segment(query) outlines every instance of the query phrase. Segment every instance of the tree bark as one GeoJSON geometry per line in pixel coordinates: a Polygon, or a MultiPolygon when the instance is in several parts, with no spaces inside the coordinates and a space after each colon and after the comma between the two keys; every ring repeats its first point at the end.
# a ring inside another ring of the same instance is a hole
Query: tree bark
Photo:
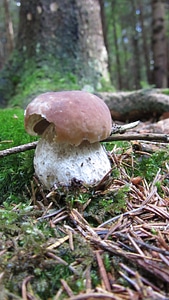
{"type": "Polygon", "coordinates": [[[147,80],[148,83],[151,84],[151,78],[150,63],[150,59],[148,43],[147,35],[146,30],[144,23],[144,12],[142,0],[139,0],[138,3],[140,12],[139,17],[141,26],[142,34],[143,51],[143,52],[145,63],[146,74],[147,80]]]}
{"type": "MultiPolygon", "coordinates": [[[[101,82],[102,78],[108,80],[107,53],[104,43],[100,11],[99,0],[87,0],[83,1],[75,0],[25,0],[21,0],[18,35],[16,45],[15,53],[17,53],[17,59],[10,60],[5,72],[5,85],[6,89],[4,93],[4,83],[0,81],[0,102],[2,102],[1,98],[5,98],[7,94],[6,92],[10,85],[12,90],[8,97],[15,93],[15,88],[21,83],[24,76],[24,68],[26,62],[26,68],[30,68],[28,62],[30,59],[39,70],[45,65],[48,74],[59,72],[63,78],[65,74],[71,74],[76,77],[80,88],[87,84],[96,89],[101,82]],[[13,82],[13,77],[16,82],[13,82]]],[[[31,91],[35,94],[37,91],[31,91]]]]}
{"type": "Polygon", "coordinates": [[[121,20],[121,22],[122,30],[121,28],[122,34],[122,49],[124,57],[123,68],[124,68],[123,73],[123,89],[128,90],[130,90],[130,84],[128,76],[129,65],[128,58],[128,47],[127,49],[128,45],[127,40],[128,40],[125,30],[125,24],[124,20],[121,20]]]}
{"type": "Polygon", "coordinates": [[[97,93],[97,97],[98,96],[103,99],[110,109],[113,120],[116,121],[116,120],[126,122],[140,120],[145,121],[154,118],[155,120],[159,118],[162,114],[169,111],[169,96],[161,93],[163,92],[157,89],[149,90],[141,90],[130,92],[107,93],[105,92],[101,93],[97,93]]]}
{"type": "Polygon", "coordinates": [[[49,54],[57,59],[59,69],[63,71],[70,72],[76,75],[81,79],[85,81],[85,78],[88,78],[88,83],[96,85],[101,76],[105,77],[108,75],[107,70],[107,52],[104,44],[100,12],[100,6],[98,0],[87,0],[83,1],[73,0],[51,0],[47,1],[45,0],[31,1],[31,6],[29,0],[21,0],[20,18],[17,47],[20,52],[26,51],[28,57],[37,56],[41,59],[41,57],[49,58],[49,54]]]}
{"type": "Polygon", "coordinates": [[[111,69],[111,61],[110,48],[108,36],[108,24],[105,11],[105,4],[106,6],[105,0],[99,0],[100,6],[100,11],[102,24],[103,32],[104,43],[107,51],[108,57],[108,68],[110,79],[110,80],[113,84],[113,81],[111,69]]]}
{"type": "Polygon", "coordinates": [[[113,28],[114,42],[115,50],[116,64],[117,72],[118,82],[117,80],[118,85],[118,89],[121,90],[122,88],[122,80],[121,67],[121,63],[119,51],[118,39],[117,35],[116,22],[114,11],[114,8],[116,4],[115,1],[112,0],[111,4],[112,14],[112,24],[113,28]]]}
{"type": "Polygon", "coordinates": [[[7,50],[6,57],[6,59],[8,55],[9,56],[10,52],[11,54],[14,48],[14,36],[13,25],[9,10],[9,0],[4,0],[4,9],[5,13],[6,27],[7,46],[7,50]]]}
{"type": "Polygon", "coordinates": [[[134,89],[140,89],[141,87],[141,83],[140,85],[141,80],[140,67],[140,55],[139,38],[138,33],[136,29],[137,25],[136,7],[136,5],[135,0],[130,0],[132,11],[132,15],[133,17],[131,18],[132,28],[132,32],[131,37],[133,49],[133,66],[134,74],[133,72],[134,80],[134,89]]]}
{"type": "Polygon", "coordinates": [[[155,84],[157,88],[166,88],[167,86],[167,50],[166,39],[165,18],[165,7],[164,9],[165,1],[163,0],[152,0],[152,13],[153,17],[152,28],[152,47],[154,63],[154,84],[155,84]]]}

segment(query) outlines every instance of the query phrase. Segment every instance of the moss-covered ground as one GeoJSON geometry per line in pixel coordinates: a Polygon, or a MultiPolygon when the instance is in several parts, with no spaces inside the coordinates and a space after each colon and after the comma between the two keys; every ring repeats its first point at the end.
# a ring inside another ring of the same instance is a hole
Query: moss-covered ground
{"type": "MultiPolygon", "coordinates": [[[[113,166],[111,176],[104,179],[102,183],[94,187],[86,187],[75,183],[70,190],[60,188],[50,193],[44,189],[34,176],[33,163],[34,149],[0,158],[0,299],[46,300],[53,299],[116,299],[169,299],[169,236],[168,231],[169,214],[168,210],[169,200],[169,155],[167,146],[162,150],[150,153],[138,153],[134,151],[130,142],[104,143],[113,166]]],[[[24,113],[21,108],[0,110],[0,150],[31,142],[37,139],[28,135],[24,129],[24,113]]]]}
{"type": "MultiPolygon", "coordinates": [[[[28,152],[24,152],[17,155],[12,156],[8,156],[1,158],[0,163],[0,189],[1,193],[0,198],[0,204],[4,201],[18,201],[23,200],[23,198],[27,199],[27,185],[32,177],[33,171],[33,157],[34,151],[30,151],[28,152]]],[[[24,113],[23,109],[17,108],[11,109],[0,110],[0,122],[1,126],[0,131],[0,150],[6,149],[30,142],[35,140],[35,138],[30,136],[25,132],[24,125],[24,113]]]]}
{"type": "MultiPolygon", "coordinates": [[[[14,52],[9,61],[9,62],[1,72],[0,91],[4,98],[7,106],[8,104],[11,107],[17,106],[25,108],[32,98],[41,93],[49,91],[71,90],[84,89],[90,92],[94,92],[94,87],[90,83],[89,79],[79,78],[70,72],[65,72],[63,67],[61,71],[59,68],[60,64],[61,63],[56,61],[56,57],[53,58],[49,57],[39,61],[39,58],[35,59],[29,59],[21,57],[17,52],[14,52]]],[[[98,86],[97,90],[108,91],[114,91],[114,87],[111,86],[110,82],[102,78],[98,86]]]]}

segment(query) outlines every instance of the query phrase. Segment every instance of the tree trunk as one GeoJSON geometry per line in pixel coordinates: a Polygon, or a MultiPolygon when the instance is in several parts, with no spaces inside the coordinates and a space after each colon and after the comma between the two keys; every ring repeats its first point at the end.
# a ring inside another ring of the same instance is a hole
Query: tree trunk
{"type": "Polygon", "coordinates": [[[165,7],[164,9],[165,1],[163,0],[152,0],[152,13],[153,17],[152,28],[152,47],[154,63],[154,84],[155,84],[157,88],[166,88],[167,86],[167,52],[166,39],[165,18],[165,7]]]}
{"type": "Polygon", "coordinates": [[[134,87],[135,89],[139,89],[141,87],[140,83],[141,79],[140,70],[140,59],[139,42],[139,38],[138,33],[136,29],[137,25],[136,10],[135,0],[130,0],[132,11],[132,36],[131,36],[133,48],[133,57],[134,67],[133,65],[134,73],[134,87]]]}
{"type": "Polygon", "coordinates": [[[115,51],[116,63],[117,69],[118,85],[118,89],[121,90],[122,88],[122,79],[121,68],[121,64],[119,50],[118,40],[116,27],[116,23],[114,11],[114,8],[116,4],[115,2],[117,1],[113,1],[111,2],[112,16],[112,23],[113,29],[114,41],[115,51]]]}
{"type": "Polygon", "coordinates": [[[100,8],[98,0],[87,0],[83,1],[73,0],[52,0],[48,1],[44,0],[34,1],[29,5],[30,1],[26,0],[21,0],[20,21],[17,47],[21,52],[25,47],[28,55],[29,56],[43,56],[48,57],[48,53],[58,60],[61,69],[78,75],[80,79],[88,77],[88,82],[94,83],[96,85],[101,76],[106,77],[107,75],[107,55],[103,39],[102,28],[100,14],[100,8]]]}
{"type": "Polygon", "coordinates": [[[150,51],[149,51],[147,35],[144,23],[144,12],[142,0],[139,0],[138,2],[140,14],[139,15],[140,22],[141,26],[142,34],[143,48],[143,52],[145,64],[146,73],[147,81],[150,85],[151,84],[151,80],[150,63],[150,54],[149,56],[150,51]]]}
{"type": "Polygon", "coordinates": [[[124,20],[121,20],[122,34],[122,49],[124,57],[123,60],[123,69],[124,67],[123,74],[123,89],[126,90],[130,90],[130,84],[128,76],[128,71],[130,68],[129,69],[128,54],[128,36],[127,38],[125,27],[126,27],[125,24],[124,20]]]}
{"type": "Polygon", "coordinates": [[[9,10],[9,0],[4,0],[4,9],[5,13],[6,29],[7,45],[7,49],[6,58],[10,55],[14,48],[14,36],[13,25],[9,10]]]}
{"type": "Polygon", "coordinates": [[[107,51],[108,57],[108,68],[110,77],[110,81],[113,83],[113,78],[111,70],[111,61],[110,48],[108,36],[108,27],[106,15],[105,10],[105,4],[106,6],[105,0],[99,0],[100,6],[101,19],[102,23],[103,33],[104,43],[107,51]]]}
{"type": "MultiPolygon", "coordinates": [[[[26,62],[28,67],[30,58],[38,68],[46,65],[47,74],[58,72],[64,77],[64,74],[73,74],[77,79],[80,86],[82,87],[87,84],[91,86],[95,89],[100,83],[102,78],[108,80],[107,57],[107,52],[104,43],[101,20],[99,0],[87,0],[83,1],[75,0],[30,0],[21,0],[18,35],[16,46],[16,50],[19,58],[17,67],[15,66],[12,70],[17,68],[17,72],[16,76],[20,76],[17,80],[17,86],[24,77],[24,74],[18,75],[23,68],[26,62]]],[[[10,64],[13,65],[13,60],[10,64]]]]}

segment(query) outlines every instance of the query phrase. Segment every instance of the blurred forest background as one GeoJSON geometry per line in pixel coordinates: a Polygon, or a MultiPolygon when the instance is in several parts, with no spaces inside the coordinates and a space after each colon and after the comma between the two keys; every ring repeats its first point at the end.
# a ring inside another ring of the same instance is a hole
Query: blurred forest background
{"type": "Polygon", "coordinates": [[[50,89],[55,90],[71,88],[82,88],[90,91],[99,90],[113,91],[120,90],[135,90],[148,87],[167,88],[169,84],[169,0],[68,0],[52,0],[47,1],[43,0],[22,1],[12,0],[1,0],[0,19],[0,102],[1,106],[7,103],[11,97],[18,104],[31,94],[45,91],[50,89]]]}

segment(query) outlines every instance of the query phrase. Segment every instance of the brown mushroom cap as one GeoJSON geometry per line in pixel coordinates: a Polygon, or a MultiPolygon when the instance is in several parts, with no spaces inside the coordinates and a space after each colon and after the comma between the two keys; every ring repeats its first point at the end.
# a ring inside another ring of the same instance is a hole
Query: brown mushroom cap
{"type": "Polygon", "coordinates": [[[92,94],[82,91],[65,91],[61,92],[49,92],[41,94],[34,99],[27,107],[25,111],[25,130],[31,135],[42,135],[46,128],[52,123],[54,124],[56,133],[56,141],[69,143],[73,145],[78,145],[82,143],[82,141],[87,140],[92,143],[106,139],[110,135],[112,123],[110,111],[104,101],[92,94]]]}

